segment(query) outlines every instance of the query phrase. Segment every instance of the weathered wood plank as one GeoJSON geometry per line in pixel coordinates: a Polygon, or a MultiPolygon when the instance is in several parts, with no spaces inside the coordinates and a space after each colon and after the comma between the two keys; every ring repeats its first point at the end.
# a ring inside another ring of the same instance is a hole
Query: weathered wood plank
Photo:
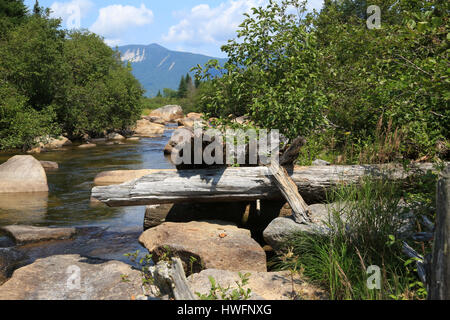
{"type": "Polygon", "coordinates": [[[192,291],[186,278],[182,263],[179,258],[172,258],[172,267],[170,272],[173,283],[173,295],[176,300],[197,300],[198,298],[192,291]]]}
{"type": "Polygon", "coordinates": [[[285,170],[278,162],[274,161],[268,166],[271,172],[274,179],[273,180],[280,190],[281,192],[292,208],[294,220],[298,223],[306,223],[311,222],[309,215],[309,210],[308,206],[298,191],[298,187],[285,170]]]}
{"type": "Polygon", "coordinates": [[[448,166],[442,173],[437,185],[437,209],[433,250],[431,266],[430,271],[431,275],[429,283],[428,297],[432,300],[450,300],[450,166],[448,166]]]}
{"type": "MultiPolygon", "coordinates": [[[[239,168],[223,168],[175,171],[177,170],[164,170],[118,185],[92,188],[92,196],[110,206],[127,206],[191,202],[250,201],[261,199],[282,199],[282,194],[274,183],[269,167],[241,167],[239,168]]],[[[421,171],[432,170],[432,164],[416,165],[415,170],[403,170],[402,166],[381,165],[327,166],[301,167],[288,168],[288,173],[297,186],[305,201],[311,203],[325,199],[326,191],[341,183],[357,183],[363,177],[369,175],[375,177],[383,176],[389,179],[396,180],[404,179],[417,170],[421,171]]]]}

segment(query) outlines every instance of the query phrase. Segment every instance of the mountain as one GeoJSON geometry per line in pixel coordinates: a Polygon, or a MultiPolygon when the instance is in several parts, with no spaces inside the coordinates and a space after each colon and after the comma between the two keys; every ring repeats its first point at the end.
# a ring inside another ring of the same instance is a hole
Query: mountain
{"type": "Polygon", "coordinates": [[[131,62],[134,76],[139,80],[145,89],[147,96],[155,96],[159,90],[166,88],[177,90],[182,75],[186,75],[192,67],[205,64],[209,59],[217,59],[222,66],[226,61],[226,59],[215,58],[203,55],[184,52],[171,51],[157,44],[151,44],[149,45],[129,45],[117,47],[121,55],[122,61],[127,61],[131,62]]]}

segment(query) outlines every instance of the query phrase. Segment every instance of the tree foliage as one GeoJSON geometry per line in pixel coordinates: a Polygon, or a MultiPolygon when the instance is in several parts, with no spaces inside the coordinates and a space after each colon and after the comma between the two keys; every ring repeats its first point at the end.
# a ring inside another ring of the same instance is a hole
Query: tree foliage
{"type": "Polygon", "coordinates": [[[39,136],[65,134],[72,139],[86,134],[97,136],[105,131],[123,129],[130,125],[140,117],[142,107],[141,102],[143,91],[137,80],[132,76],[130,66],[124,66],[120,59],[119,54],[106,45],[100,37],[87,31],[75,31],[69,32],[61,28],[60,20],[49,18],[49,10],[40,10],[38,14],[26,15],[22,21],[11,24],[11,28],[2,32],[5,36],[0,38],[0,123],[0,149],[22,147],[27,148],[33,145],[39,136]]]}
{"type": "Polygon", "coordinates": [[[380,153],[375,144],[391,144],[397,147],[381,159],[387,161],[397,157],[417,158],[424,155],[449,156],[450,121],[448,63],[448,2],[439,0],[375,0],[370,2],[359,0],[325,1],[322,11],[307,14],[303,3],[297,0],[271,1],[264,7],[254,8],[251,14],[247,14],[237,33],[237,37],[221,48],[231,58],[223,68],[214,60],[197,69],[197,77],[211,80],[210,89],[203,95],[200,105],[202,110],[215,116],[248,115],[260,126],[279,129],[290,138],[300,135],[308,136],[312,144],[319,144],[316,149],[341,150],[351,149],[349,161],[357,161],[365,152],[380,153]],[[366,24],[368,4],[381,7],[381,29],[369,29],[366,24]],[[221,76],[212,76],[212,70],[220,70],[221,76]]]}

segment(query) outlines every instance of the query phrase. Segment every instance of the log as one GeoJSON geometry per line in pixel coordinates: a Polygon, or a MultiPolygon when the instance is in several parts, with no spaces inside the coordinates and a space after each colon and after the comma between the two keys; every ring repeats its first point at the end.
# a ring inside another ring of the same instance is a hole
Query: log
{"type": "Polygon", "coordinates": [[[294,220],[298,223],[308,223],[312,221],[309,217],[309,210],[308,206],[298,191],[298,187],[288,174],[286,170],[276,161],[272,161],[270,165],[268,166],[272,174],[274,183],[277,185],[281,192],[292,208],[294,220]]]}
{"type": "Polygon", "coordinates": [[[442,173],[437,185],[437,198],[436,202],[437,206],[434,241],[431,266],[430,271],[431,275],[429,283],[428,296],[431,300],[450,300],[450,166],[448,166],[442,173]]]}
{"type": "MultiPolygon", "coordinates": [[[[240,167],[238,168],[225,168],[190,170],[177,171],[173,170],[160,171],[120,185],[98,187],[92,188],[92,196],[97,199],[112,207],[121,206],[131,206],[173,203],[193,202],[252,201],[260,199],[282,199],[282,194],[273,182],[269,167],[240,167]]],[[[369,175],[373,177],[385,177],[392,180],[402,180],[418,171],[422,173],[433,168],[432,164],[417,164],[414,170],[404,170],[402,166],[384,165],[325,166],[303,167],[295,167],[288,169],[288,173],[298,187],[300,192],[307,203],[316,203],[326,199],[326,191],[342,183],[358,183],[362,177],[369,175]]]]}
{"type": "Polygon", "coordinates": [[[186,278],[183,266],[181,260],[178,258],[172,258],[172,268],[170,273],[173,281],[173,295],[176,300],[196,300],[198,299],[191,290],[188,282],[186,278]]]}
{"type": "Polygon", "coordinates": [[[183,266],[180,258],[175,257],[171,259],[171,264],[167,261],[163,261],[159,262],[156,266],[151,268],[152,278],[153,276],[154,283],[159,290],[160,294],[164,296],[168,295],[168,296],[177,300],[197,300],[198,298],[192,291],[186,278],[183,266]]]}

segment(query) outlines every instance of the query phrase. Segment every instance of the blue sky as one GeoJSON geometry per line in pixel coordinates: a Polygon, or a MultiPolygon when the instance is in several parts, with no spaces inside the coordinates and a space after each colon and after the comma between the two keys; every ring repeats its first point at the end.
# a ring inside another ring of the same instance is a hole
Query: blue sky
{"type": "MultiPolygon", "coordinates": [[[[243,20],[242,14],[249,11],[253,7],[263,4],[267,0],[140,0],[108,0],[40,0],[39,5],[53,9],[53,15],[63,19],[63,28],[70,28],[77,26],[90,30],[104,37],[106,43],[112,46],[118,45],[158,43],[172,50],[184,51],[204,54],[216,57],[225,57],[219,48],[229,39],[234,38],[237,27],[243,20]]],[[[308,9],[321,7],[323,0],[309,0],[308,9]]],[[[24,0],[25,4],[32,8],[36,0],[24,0]]]]}

